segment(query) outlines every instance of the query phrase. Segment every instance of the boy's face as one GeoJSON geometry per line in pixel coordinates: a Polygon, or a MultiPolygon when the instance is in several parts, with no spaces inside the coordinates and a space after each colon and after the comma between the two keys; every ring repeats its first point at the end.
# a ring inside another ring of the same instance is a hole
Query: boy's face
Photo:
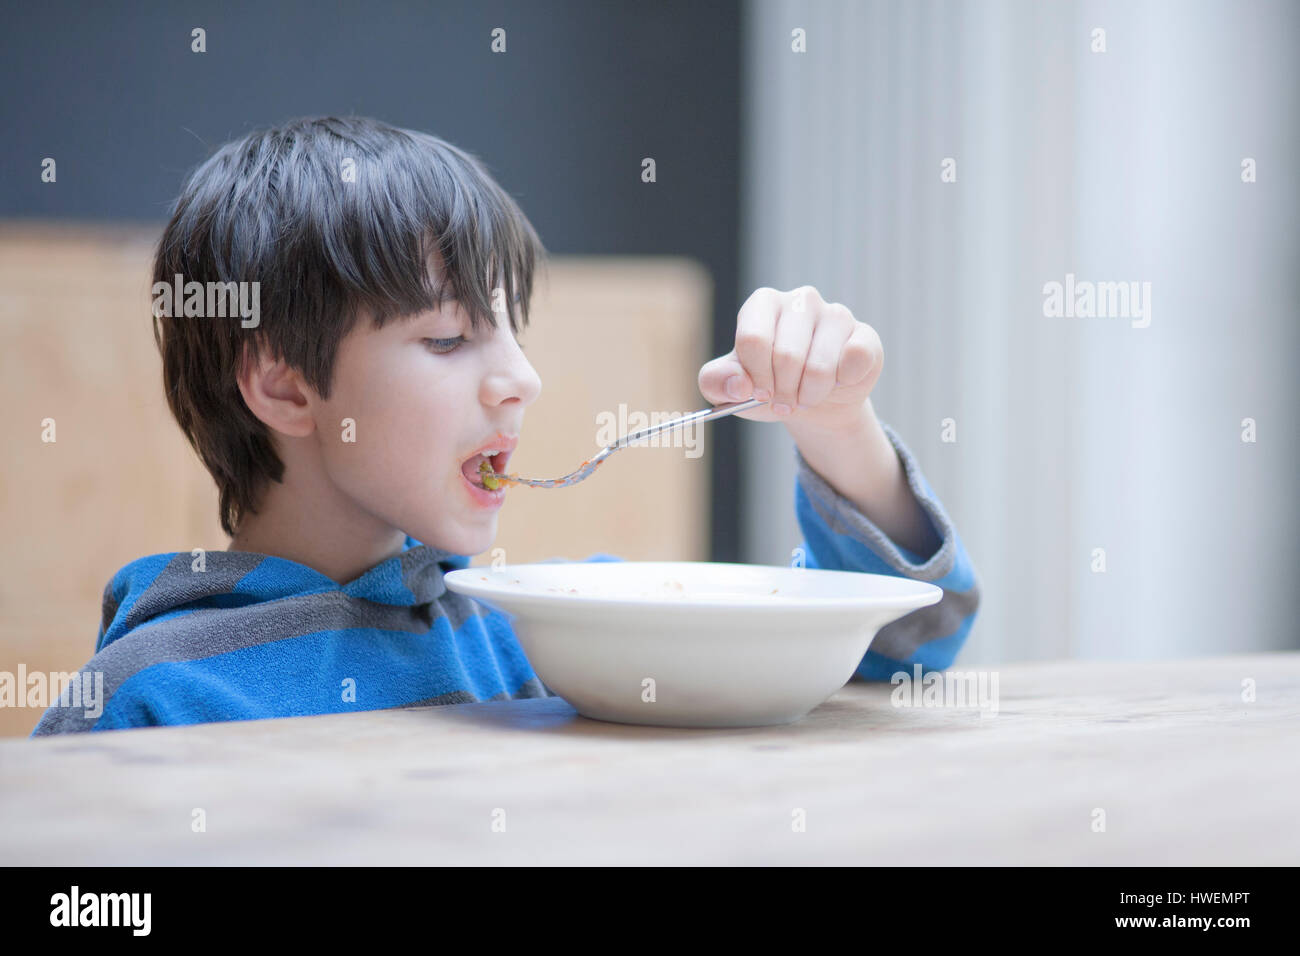
{"type": "MultiPolygon", "coordinates": [[[[496,537],[499,502],[489,503],[468,488],[461,466],[482,448],[512,448],[520,433],[525,410],[540,394],[541,380],[522,352],[505,315],[495,314],[496,326],[472,332],[468,313],[454,299],[416,317],[392,319],[379,330],[363,315],[339,345],[329,399],[318,404],[314,415],[324,470],[335,490],[365,512],[424,543],[467,556],[487,551],[496,537]],[[347,432],[344,418],[355,421],[354,441],[347,432]]],[[[504,470],[504,455],[496,464],[504,470]]]]}

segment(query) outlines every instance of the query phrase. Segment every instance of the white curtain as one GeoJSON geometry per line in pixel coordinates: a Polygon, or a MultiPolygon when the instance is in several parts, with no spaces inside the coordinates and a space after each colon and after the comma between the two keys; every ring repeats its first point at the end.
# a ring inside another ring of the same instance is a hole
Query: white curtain
{"type": "MultiPolygon", "coordinates": [[[[959,528],[984,584],[981,612],[960,664],[1039,658],[1186,656],[1300,647],[1293,579],[1300,554],[1294,476],[1300,463],[1296,376],[1289,366],[1300,354],[1300,199],[1294,166],[1300,154],[1300,5],[1284,2],[753,2],[746,7],[742,276],[746,288],[811,284],[880,330],[886,364],[874,401],[881,418],[899,429],[959,528]],[[1043,285],[1076,281],[1150,283],[1150,325],[1139,329],[1126,317],[1046,317],[1043,285]],[[941,163],[956,161],[956,183],[941,182],[941,163]],[[791,51],[794,29],[805,30],[807,53],[791,51]],[[942,441],[941,421],[954,419],[957,441],[942,441]],[[1256,183],[1241,181],[1246,158],[1255,160],[1256,183]],[[1255,420],[1256,442],[1241,441],[1246,418],[1255,420]]],[[[793,517],[793,452],[783,428],[744,424],[750,562],[785,563],[800,538],[793,517]]]]}

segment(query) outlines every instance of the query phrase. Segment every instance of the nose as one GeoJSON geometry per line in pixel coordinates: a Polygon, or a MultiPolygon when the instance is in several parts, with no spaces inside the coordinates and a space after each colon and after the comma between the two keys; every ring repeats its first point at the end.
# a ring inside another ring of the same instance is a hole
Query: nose
{"type": "Polygon", "coordinates": [[[542,383],[539,375],[524,354],[512,332],[502,322],[493,335],[497,345],[493,355],[492,369],[483,381],[484,403],[490,405],[497,405],[514,401],[525,407],[532,404],[540,394],[542,383]]]}

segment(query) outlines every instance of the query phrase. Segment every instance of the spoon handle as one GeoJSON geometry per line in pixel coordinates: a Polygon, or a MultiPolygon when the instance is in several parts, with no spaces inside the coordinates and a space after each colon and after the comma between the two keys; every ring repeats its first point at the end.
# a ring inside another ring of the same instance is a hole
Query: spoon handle
{"type": "Polygon", "coordinates": [[[692,424],[707,422],[741,412],[766,403],[756,398],[705,409],[647,427],[620,438],[613,448],[621,448],[650,437],[661,432],[672,430],[692,424]]]}

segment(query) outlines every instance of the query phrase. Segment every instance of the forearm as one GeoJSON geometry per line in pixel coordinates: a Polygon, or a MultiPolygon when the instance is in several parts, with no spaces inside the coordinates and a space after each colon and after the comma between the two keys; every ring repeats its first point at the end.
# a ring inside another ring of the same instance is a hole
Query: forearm
{"type": "Polygon", "coordinates": [[[860,408],[846,409],[842,420],[832,423],[809,423],[791,419],[785,423],[799,450],[808,464],[837,491],[852,502],[889,537],[903,547],[921,556],[929,556],[940,546],[941,541],[908,485],[901,462],[875,414],[868,398],[860,408]]]}

